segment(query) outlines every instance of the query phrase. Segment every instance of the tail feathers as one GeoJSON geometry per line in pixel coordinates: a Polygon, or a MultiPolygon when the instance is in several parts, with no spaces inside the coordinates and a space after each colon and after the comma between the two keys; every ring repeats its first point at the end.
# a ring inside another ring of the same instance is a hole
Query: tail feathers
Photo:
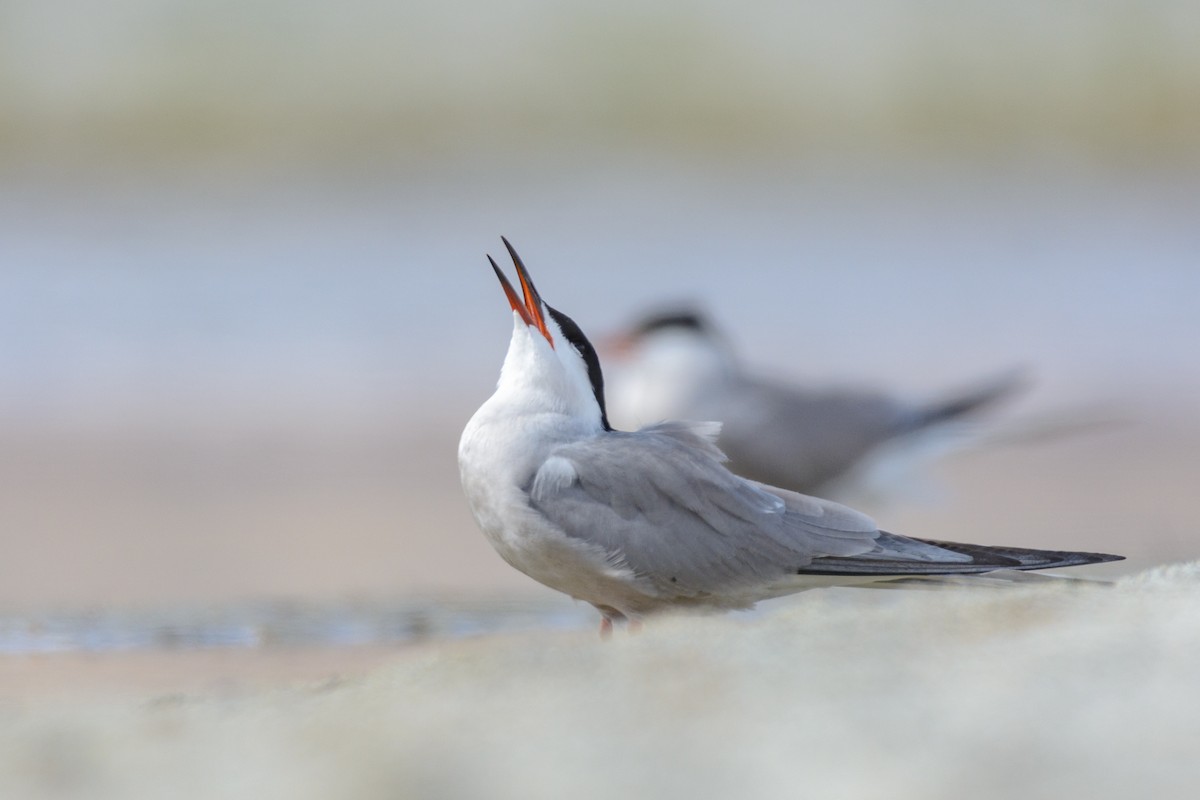
{"type": "Polygon", "coordinates": [[[1100,553],[1043,550],[1002,546],[989,546],[921,539],[916,540],[971,559],[969,561],[901,560],[865,556],[825,557],[816,559],[806,567],[799,570],[798,574],[820,575],[873,576],[898,575],[958,575],[988,573],[998,570],[1042,570],[1123,560],[1123,556],[1100,553]]]}
{"type": "Polygon", "coordinates": [[[1033,570],[1075,566],[1123,560],[1125,556],[1101,553],[1045,550],[1004,546],[989,546],[930,540],[921,540],[950,551],[970,556],[977,565],[995,569],[1033,570]]]}
{"type": "Polygon", "coordinates": [[[1050,584],[1055,585],[1071,584],[1075,585],[1110,586],[1114,583],[1109,580],[1061,574],[999,569],[988,573],[940,575],[912,575],[877,580],[862,584],[865,588],[884,589],[928,589],[932,590],[950,588],[1010,588],[1015,585],[1025,586],[1050,584]]]}

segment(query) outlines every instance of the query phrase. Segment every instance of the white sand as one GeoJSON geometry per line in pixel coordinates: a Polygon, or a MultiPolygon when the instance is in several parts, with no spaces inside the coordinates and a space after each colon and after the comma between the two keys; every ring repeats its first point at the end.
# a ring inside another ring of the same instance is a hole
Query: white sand
{"type": "Polygon", "coordinates": [[[1017,589],[922,592],[813,592],[759,620],[735,617],[666,619],[604,644],[590,634],[540,634],[434,645],[396,653],[395,661],[359,679],[258,690],[94,699],[69,703],[46,699],[0,707],[0,797],[108,798],[697,797],[931,798],[1194,797],[1200,777],[1200,561],[1132,575],[1114,586],[1068,583],[1017,589]]]}

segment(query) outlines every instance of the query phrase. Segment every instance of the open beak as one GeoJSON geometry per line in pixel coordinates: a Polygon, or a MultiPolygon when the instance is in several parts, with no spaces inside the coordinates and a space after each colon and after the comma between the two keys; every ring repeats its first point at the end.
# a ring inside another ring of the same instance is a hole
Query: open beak
{"type": "Polygon", "coordinates": [[[488,259],[499,279],[512,308],[521,318],[526,325],[537,328],[553,349],[554,343],[545,321],[542,301],[520,257],[506,238],[501,237],[514,263],[522,287],[523,299],[518,297],[513,287],[492,257],[488,254],[488,259]]]}

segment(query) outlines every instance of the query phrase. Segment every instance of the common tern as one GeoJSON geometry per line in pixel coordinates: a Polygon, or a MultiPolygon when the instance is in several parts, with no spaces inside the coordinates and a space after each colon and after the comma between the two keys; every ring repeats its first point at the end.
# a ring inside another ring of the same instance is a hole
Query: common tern
{"type": "Polygon", "coordinates": [[[705,315],[688,307],[649,315],[626,332],[608,337],[607,348],[619,365],[608,396],[617,425],[635,427],[665,419],[711,419],[723,423],[717,444],[729,459],[728,467],[739,475],[776,486],[831,499],[879,504],[895,490],[887,483],[897,475],[909,477],[914,463],[929,460],[969,441],[960,423],[1013,394],[1024,382],[1020,371],[1011,371],[929,403],[909,403],[879,391],[850,388],[807,388],[751,373],[744,368],[727,339],[705,315]]]}
{"type": "Polygon", "coordinates": [[[941,576],[976,575],[1001,570],[1035,570],[1119,560],[1115,555],[972,545],[912,538],[881,531],[868,516],[841,505],[743,478],[729,471],[715,442],[718,424],[664,421],[633,432],[617,431],[607,421],[602,370],[595,350],[575,321],[543,301],[520,257],[505,239],[523,291],[519,296],[493,258],[488,258],[513,310],[514,328],[495,392],[472,417],[461,436],[458,453],[461,483],[475,519],[503,560],[540,583],[593,605],[601,613],[601,634],[611,631],[615,621],[639,622],[644,616],[672,609],[719,610],[749,608],[758,601],[821,586],[862,584],[941,576]]]}

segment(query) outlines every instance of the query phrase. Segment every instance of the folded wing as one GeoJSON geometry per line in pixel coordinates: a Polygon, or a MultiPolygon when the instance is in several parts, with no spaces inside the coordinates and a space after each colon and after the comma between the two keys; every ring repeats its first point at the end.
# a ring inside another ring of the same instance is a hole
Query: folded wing
{"type": "Polygon", "coordinates": [[[970,545],[910,538],[880,531],[871,518],[838,504],[755,483],[732,474],[724,467],[722,454],[712,442],[717,427],[672,422],[628,433],[618,432],[557,447],[527,487],[532,506],[567,535],[602,549],[614,563],[629,569],[647,592],[663,596],[713,596],[738,594],[773,586],[769,593],[813,575],[878,576],[969,574],[1001,569],[1041,569],[1112,560],[1115,556],[970,545]]]}

